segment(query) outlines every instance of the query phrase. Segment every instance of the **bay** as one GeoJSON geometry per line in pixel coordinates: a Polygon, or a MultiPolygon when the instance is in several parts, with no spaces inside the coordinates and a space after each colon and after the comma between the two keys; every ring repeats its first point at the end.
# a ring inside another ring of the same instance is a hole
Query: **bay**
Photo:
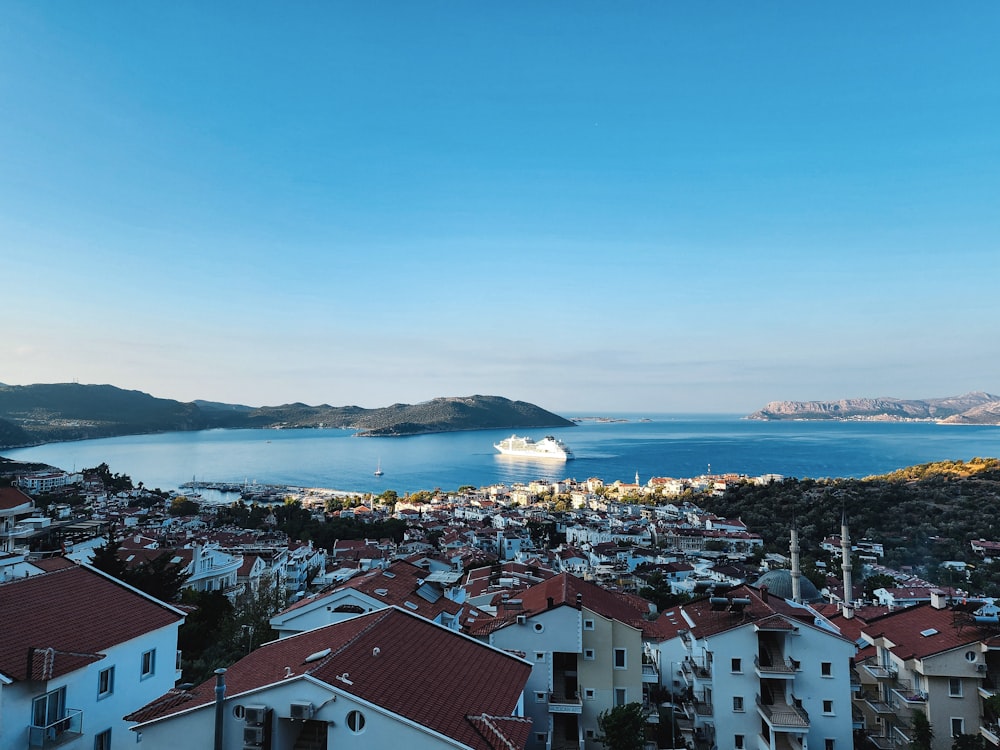
{"type": "Polygon", "coordinates": [[[954,426],[929,423],[756,421],[721,415],[631,415],[601,415],[622,421],[585,420],[572,427],[520,430],[516,433],[538,438],[551,434],[566,443],[577,457],[567,463],[499,456],[492,445],[512,433],[508,430],[485,430],[391,438],[357,438],[348,430],[218,430],[166,433],[60,443],[4,451],[3,455],[14,460],[43,462],[68,470],[87,468],[106,462],[110,468],[152,488],[175,489],[189,480],[251,482],[379,493],[390,488],[401,494],[414,491],[542,480],[602,478],[605,482],[647,480],[652,476],[691,477],[707,473],[776,474],[791,477],[862,477],[930,461],[1000,456],[1000,426],[954,426]],[[385,475],[373,475],[379,464],[385,475]]]}

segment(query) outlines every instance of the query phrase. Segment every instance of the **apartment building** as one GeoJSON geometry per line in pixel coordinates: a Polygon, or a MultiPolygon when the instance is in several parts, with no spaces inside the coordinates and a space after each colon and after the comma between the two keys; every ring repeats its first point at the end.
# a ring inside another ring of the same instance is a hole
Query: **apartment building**
{"type": "Polygon", "coordinates": [[[185,614],[87,566],[79,566],[59,557],[35,562],[43,573],[0,584],[0,610],[4,619],[0,642],[0,748],[50,748],[62,746],[100,750],[120,750],[133,747],[136,741],[123,717],[172,687],[180,675],[177,666],[177,632],[185,614]]]}

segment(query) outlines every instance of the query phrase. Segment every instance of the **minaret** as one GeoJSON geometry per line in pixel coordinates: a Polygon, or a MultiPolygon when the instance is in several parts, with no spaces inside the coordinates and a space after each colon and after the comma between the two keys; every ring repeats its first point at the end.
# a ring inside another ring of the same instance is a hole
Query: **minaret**
{"type": "Polygon", "coordinates": [[[853,610],[852,603],[853,589],[852,572],[853,568],[851,560],[851,544],[849,536],[849,532],[845,509],[842,515],[841,535],[842,565],[844,593],[843,602],[843,615],[845,619],[849,619],[853,617],[853,610]]]}
{"type": "Polygon", "coordinates": [[[791,540],[790,544],[791,564],[791,575],[792,597],[793,601],[797,603],[802,603],[801,590],[800,551],[797,528],[793,525],[791,529],[791,540]]]}
{"type": "Polygon", "coordinates": [[[639,473],[640,472],[636,471],[635,478],[635,484],[638,486],[640,483],[639,473]]]}

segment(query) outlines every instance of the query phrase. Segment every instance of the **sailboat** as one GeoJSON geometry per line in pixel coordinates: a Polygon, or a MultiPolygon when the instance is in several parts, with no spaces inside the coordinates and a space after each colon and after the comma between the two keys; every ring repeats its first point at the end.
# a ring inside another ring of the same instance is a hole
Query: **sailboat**
{"type": "Polygon", "coordinates": [[[374,473],[375,476],[382,476],[384,473],[381,468],[380,457],[377,464],[377,467],[374,473]]]}

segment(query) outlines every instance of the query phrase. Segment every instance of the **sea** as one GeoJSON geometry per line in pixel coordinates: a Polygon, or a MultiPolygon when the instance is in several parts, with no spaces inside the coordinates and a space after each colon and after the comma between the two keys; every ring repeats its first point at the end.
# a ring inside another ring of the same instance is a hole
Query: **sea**
{"type": "MultiPolygon", "coordinates": [[[[357,437],[348,429],[267,429],[178,432],[56,443],[2,452],[9,459],[47,463],[65,470],[79,470],[107,463],[113,473],[125,474],[148,487],[175,491],[189,481],[271,484],[377,494],[390,489],[401,495],[417,491],[547,480],[599,478],[609,483],[617,480],[646,482],[651,476],[685,478],[709,474],[779,475],[798,478],[863,477],[931,461],[1000,456],[1000,426],[941,425],[927,422],[879,422],[755,421],[732,415],[609,414],[581,418],[571,427],[516,430],[517,434],[538,439],[550,434],[568,444],[576,458],[566,462],[501,456],[492,445],[513,433],[509,430],[483,430],[388,438],[357,437]]],[[[205,500],[232,501],[232,494],[200,491],[205,500]]]]}

